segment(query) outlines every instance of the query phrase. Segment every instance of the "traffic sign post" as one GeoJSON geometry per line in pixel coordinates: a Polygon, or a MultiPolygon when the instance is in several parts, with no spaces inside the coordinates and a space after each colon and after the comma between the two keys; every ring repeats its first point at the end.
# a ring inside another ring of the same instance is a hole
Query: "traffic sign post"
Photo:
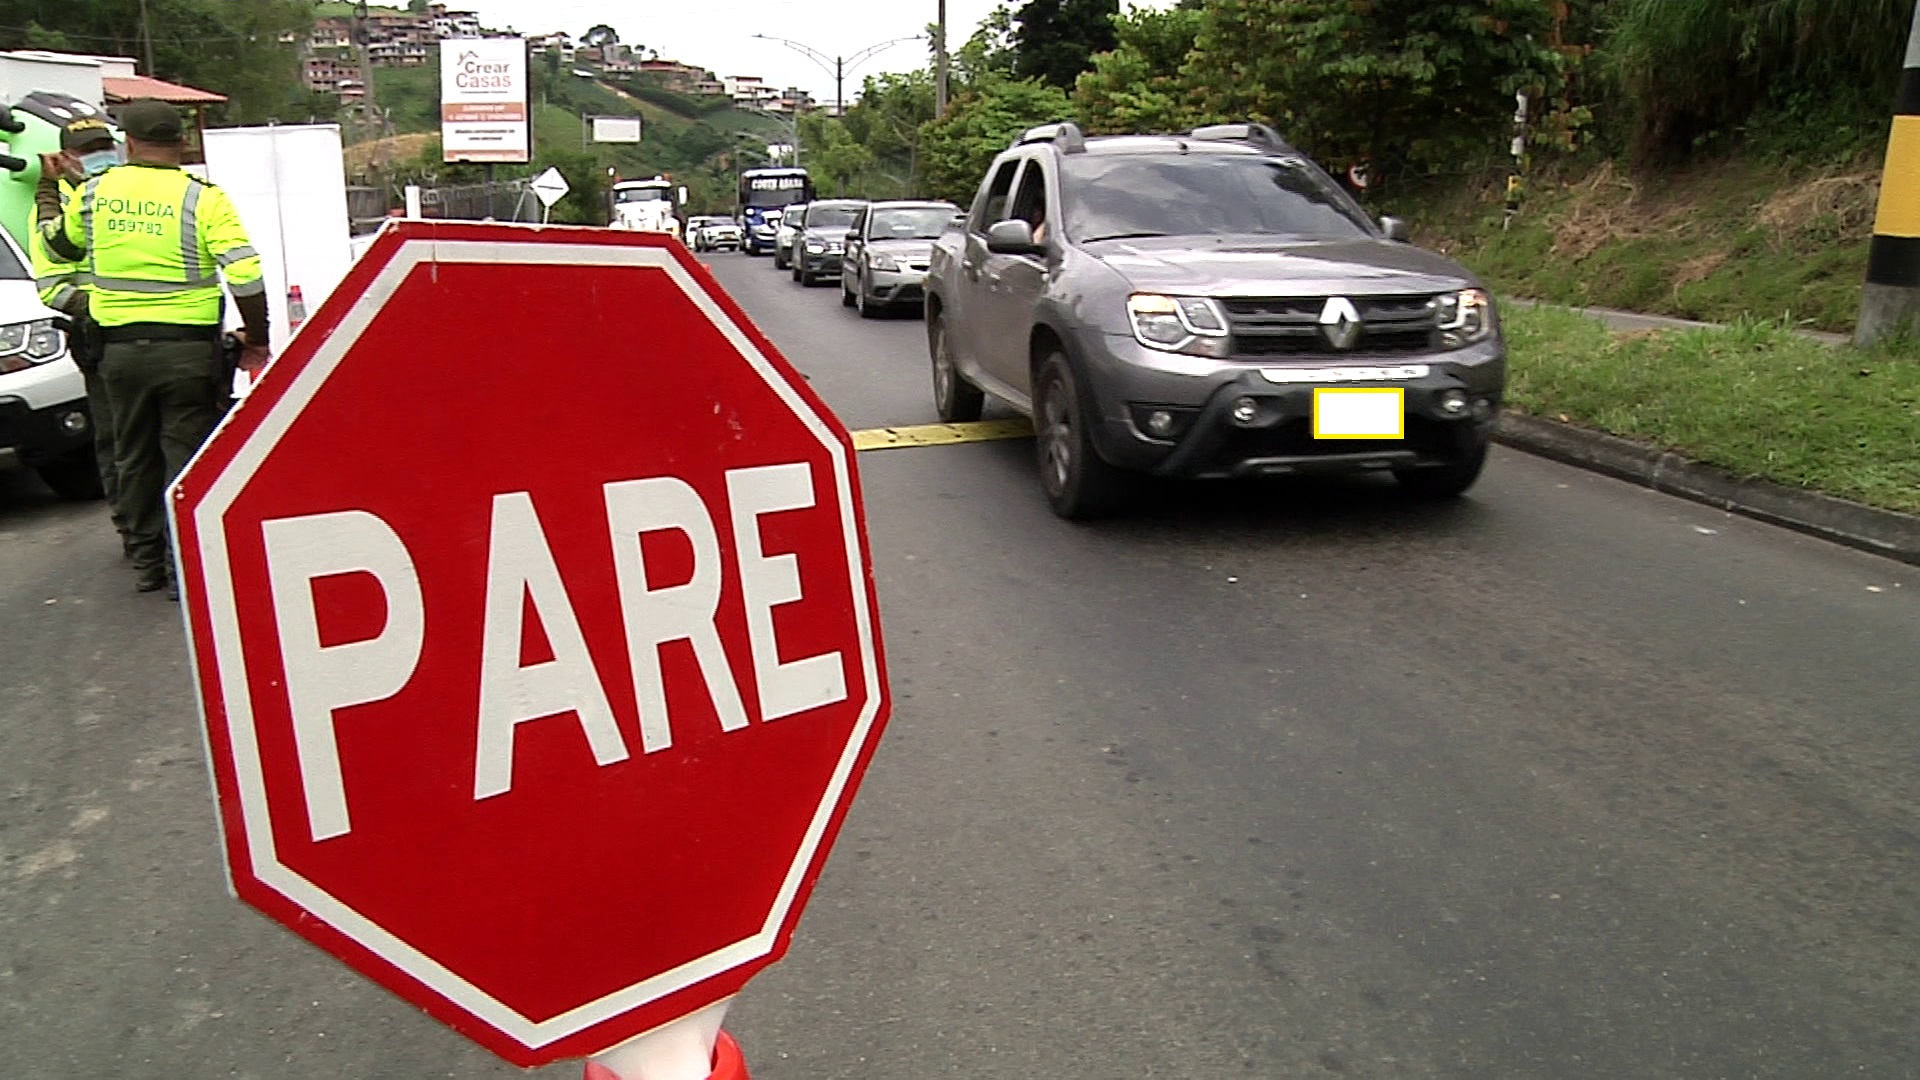
{"type": "Polygon", "coordinates": [[[853,449],[847,432],[697,262],[665,236],[608,230],[392,221],[169,492],[184,601],[231,886],[240,898],[518,1066],[592,1056],[621,1078],[686,1075],[687,1039],[711,1063],[725,1005],[755,973],[782,956],[890,711],[853,449]]]}
{"type": "Polygon", "coordinates": [[[532,181],[530,187],[543,205],[543,223],[547,221],[552,206],[572,190],[563,174],[555,167],[549,167],[546,171],[532,181]]]}

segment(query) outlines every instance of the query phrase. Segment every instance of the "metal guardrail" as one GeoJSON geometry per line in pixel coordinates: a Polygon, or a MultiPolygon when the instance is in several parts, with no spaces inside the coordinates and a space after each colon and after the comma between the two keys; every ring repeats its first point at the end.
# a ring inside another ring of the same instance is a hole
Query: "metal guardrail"
{"type": "MultiPolygon", "coordinates": [[[[527,179],[513,179],[493,182],[423,187],[421,191],[421,216],[431,219],[516,222],[536,222],[540,220],[541,206],[527,179]]],[[[347,188],[349,216],[352,230],[356,235],[377,230],[382,223],[404,207],[404,195],[400,189],[355,185],[347,188]]]]}

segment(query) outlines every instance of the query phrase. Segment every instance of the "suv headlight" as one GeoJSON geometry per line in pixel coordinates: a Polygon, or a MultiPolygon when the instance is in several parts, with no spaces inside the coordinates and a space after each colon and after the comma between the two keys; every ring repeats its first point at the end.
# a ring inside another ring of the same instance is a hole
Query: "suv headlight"
{"type": "Polygon", "coordinates": [[[45,363],[62,355],[66,348],[65,336],[52,318],[0,326],[0,361],[17,358],[13,364],[0,363],[0,370],[18,370],[22,367],[45,363]]]}
{"type": "Polygon", "coordinates": [[[809,253],[818,254],[823,253],[827,251],[827,246],[825,242],[815,239],[811,239],[806,242],[805,248],[809,253]]]}
{"type": "Polygon", "coordinates": [[[1495,324],[1495,315],[1491,298],[1485,290],[1469,289],[1436,297],[1431,303],[1434,309],[1442,347],[1452,349],[1483,341],[1492,335],[1495,324]]]}
{"type": "Polygon", "coordinates": [[[1228,323],[1222,310],[1214,300],[1197,297],[1178,297],[1156,294],[1134,294],[1127,299],[1130,322],[1135,338],[1144,345],[1158,350],[1210,357],[1227,357],[1230,353],[1228,323]]]}
{"type": "Polygon", "coordinates": [[[899,263],[890,255],[875,252],[869,255],[868,263],[872,269],[888,272],[894,272],[900,269],[899,263]]]}

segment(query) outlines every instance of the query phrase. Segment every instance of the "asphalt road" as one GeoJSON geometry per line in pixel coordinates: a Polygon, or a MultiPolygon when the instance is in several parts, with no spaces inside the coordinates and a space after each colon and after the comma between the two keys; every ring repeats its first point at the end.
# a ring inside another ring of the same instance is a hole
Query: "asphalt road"
{"type": "MultiPolygon", "coordinates": [[[[1128,517],[1088,528],[1052,519],[1037,492],[1028,440],[874,452],[861,457],[897,712],[787,961],[748,986],[729,1020],[758,1080],[967,1077],[1911,1077],[1920,1070],[1920,575],[1893,563],[1501,450],[1478,488],[1451,507],[1410,507],[1386,485],[1331,483],[1148,489],[1128,517]]],[[[0,1075],[27,1077],[506,1077],[516,1073],[226,897],[176,609],[131,590],[100,508],[57,504],[17,469],[0,472],[0,922],[0,1075]]],[[[862,323],[825,289],[802,290],[761,260],[718,254],[714,272],[853,428],[931,422],[922,325],[911,318],[862,323]]]]}

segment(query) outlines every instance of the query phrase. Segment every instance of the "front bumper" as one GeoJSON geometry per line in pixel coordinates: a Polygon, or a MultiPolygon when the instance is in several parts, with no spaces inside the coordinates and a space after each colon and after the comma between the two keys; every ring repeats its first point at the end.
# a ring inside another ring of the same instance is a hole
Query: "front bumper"
{"type": "Polygon", "coordinates": [[[800,252],[800,261],[805,271],[819,277],[836,278],[842,273],[843,251],[830,251],[822,253],[808,251],[803,248],[800,252]]]}
{"type": "Polygon", "coordinates": [[[1219,361],[1156,352],[1127,337],[1103,335],[1104,354],[1093,363],[1102,457],[1121,467],[1168,477],[1235,477],[1427,467],[1451,463],[1487,444],[1504,395],[1505,353],[1498,340],[1441,355],[1317,358],[1317,362],[1263,363],[1251,360],[1219,361]],[[1401,439],[1315,439],[1313,432],[1314,389],[1320,386],[1399,388],[1404,391],[1405,429],[1401,439]],[[1143,420],[1158,408],[1176,416],[1177,429],[1165,438],[1148,434],[1143,420]],[[1290,381],[1306,370],[1351,372],[1357,368],[1373,369],[1363,378],[1290,381]],[[1442,408],[1441,401],[1450,389],[1465,393],[1470,407],[1457,415],[1442,408]],[[1238,422],[1230,414],[1241,398],[1252,398],[1257,412],[1250,422],[1238,422]],[[1426,373],[1406,378],[1407,370],[1422,365],[1426,373]]]}
{"type": "Polygon", "coordinates": [[[22,463],[30,466],[78,452],[91,446],[94,436],[89,408],[85,397],[37,409],[21,397],[0,397],[0,450],[12,450],[22,463]]]}
{"type": "Polygon", "coordinates": [[[869,302],[882,305],[920,303],[924,301],[926,279],[929,273],[925,270],[902,269],[893,271],[869,269],[867,290],[869,302]]]}

